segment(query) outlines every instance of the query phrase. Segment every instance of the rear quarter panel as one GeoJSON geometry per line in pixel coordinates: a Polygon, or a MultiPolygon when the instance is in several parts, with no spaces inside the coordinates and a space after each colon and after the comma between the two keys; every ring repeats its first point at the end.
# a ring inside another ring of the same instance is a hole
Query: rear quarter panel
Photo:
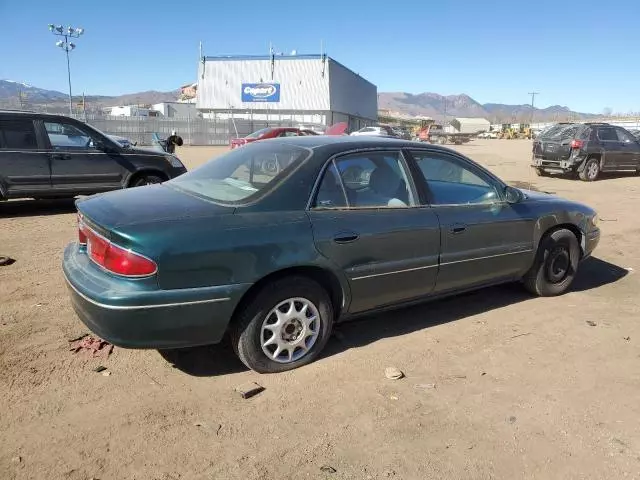
{"type": "Polygon", "coordinates": [[[145,247],[143,254],[152,258],[158,263],[158,286],[163,289],[190,288],[255,282],[269,274],[289,267],[316,265],[322,261],[314,247],[310,222],[305,212],[301,212],[239,213],[199,219],[183,219],[179,222],[157,222],[152,225],[134,225],[126,227],[126,231],[118,234],[135,240],[135,244],[145,247]]]}

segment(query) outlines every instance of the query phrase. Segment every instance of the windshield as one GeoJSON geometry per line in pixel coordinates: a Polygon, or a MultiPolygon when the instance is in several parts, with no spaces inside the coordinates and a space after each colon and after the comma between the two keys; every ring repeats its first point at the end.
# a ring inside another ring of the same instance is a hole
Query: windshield
{"type": "Polygon", "coordinates": [[[167,183],[175,187],[213,201],[226,204],[241,203],[252,201],[264,195],[292,173],[297,168],[313,153],[308,149],[288,144],[265,142],[256,142],[239,149],[235,149],[219,157],[210,160],[205,164],[197,169],[175,178],[167,183]]]}
{"type": "Polygon", "coordinates": [[[264,128],[250,134],[243,138],[250,139],[256,139],[272,130],[271,128],[264,128]]]}

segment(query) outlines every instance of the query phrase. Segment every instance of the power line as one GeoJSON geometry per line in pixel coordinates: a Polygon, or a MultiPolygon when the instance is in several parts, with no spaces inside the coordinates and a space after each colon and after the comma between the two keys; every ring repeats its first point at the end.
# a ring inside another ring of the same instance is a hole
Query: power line
{"type": "Polygon", "coordinates": [[[535,96],[539,94],[539,92],[530,92],[527,94],[531,95],[531,122],[529,123],[533,124],[534,118],[534,104],[535,96]]]}

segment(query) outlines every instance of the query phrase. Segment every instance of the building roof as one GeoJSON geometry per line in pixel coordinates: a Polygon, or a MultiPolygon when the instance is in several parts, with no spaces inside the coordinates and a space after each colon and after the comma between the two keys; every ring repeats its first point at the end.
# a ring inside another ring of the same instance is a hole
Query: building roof
{"type": "Polygon", "coordinates": [[[277,54],[271,55],[267,54],[265,55],[228,55],[206,56],[202,57],[202,63],[213,61],[240,61],[263,60],[272,60],[276,61],[285,60],[321,60],[325,59],[344,68],[368,83],[375,86],[376,85],[363,77],[358,73],[347,67],[326,54],[299,54],[291,55],[277,54]]]}
{"type": "Polygon", "coordinates": [[[457,117],[453,118],[459,122],[464,123],[462,122],[471,123],[481,122],[484,123],[490,123],[488,120],[482,117],[457,117]]]}

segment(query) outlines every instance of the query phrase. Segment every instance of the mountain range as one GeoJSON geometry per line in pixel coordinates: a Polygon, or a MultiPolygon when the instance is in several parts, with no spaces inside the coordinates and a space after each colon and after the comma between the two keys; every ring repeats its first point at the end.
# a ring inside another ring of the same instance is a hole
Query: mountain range
{"type": "Polygon", "coordinates": [[[445,96],[428,92],[417,94],[402,92],[381,92],[378,96],[378,109],[388,112],[389,116],[425,116],[440,120],[456,117],[482,117],[494,123],[530,123],[533,117],[533,122],[562,121],[570,119],[584,119],[597,116],[592,114],[575,112],[564,106],[556,105],[544,108],[532,108],[529,104],[514,105],[491,103],[482,104],[465,94],[445,96]]]}
{"type": "MultiPolygon", "coordinates": [[[[413,94],[404,92],[379,92],[378,97],[378,108],[388,116],[406,117],[425,116],[440,120],[456,117],[484,117],[493,123],[530,122],[532,118],[535,122],[590,118],[596,115],[570,111],[569,107],[556,105],[541,109],[533,108],[533,117],[530,104],[512,105],[493,103],[481,104],[466,94],[444,96],[434,93],[413,94]]],[[[27,84],[10,80],[0,80],[0,108],[20,108],[45,109],[50,112],[66,113],[68,106],[68,97],[66,93],[38,88],[27,84]]],[[[98,111],[108,106],[135,104],[152,104],[169,101],[175,101],[178,97],[179,91],[162,92],[154,90],[117,96],[107,96],[85,95],[86,111],[98,111]]],[[[74,96],[74,104],[81,101],[81,96],[74,96]]]]}

